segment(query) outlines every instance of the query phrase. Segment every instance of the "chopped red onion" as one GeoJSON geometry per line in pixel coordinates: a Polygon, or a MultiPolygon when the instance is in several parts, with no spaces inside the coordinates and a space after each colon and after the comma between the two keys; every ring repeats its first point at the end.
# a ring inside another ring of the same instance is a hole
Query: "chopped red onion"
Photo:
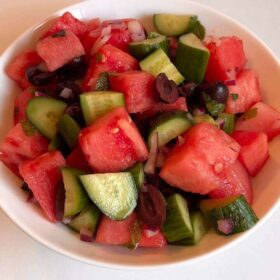
{"type": "Polygon", "coordinates": [[[157,168],[161,168],[162,167],[164,163],[166,158],[170,151],[166,146],[163,146],[163,147],[159,149],[156,160],[156,166],[157,168]]]}
{"type": "Polygon", "coordinates": [[[216,121],[219,126],[220,129],[224,129],[223,128],[225,124],[225,120],[223,119],[217,119],[216,121]]]}
{"type": "Polygon", "coordinates": [[[131,36],[131,40],[134,42],[136,42],[140,41],[145,40],[146,36],[144,30],[141,25],[139,21],[135,20],[130,20],[128,23],[128,29],[130,33],[131,36]]]}
{"type": "Polygon", "coordinates": [[[62,221],[64,224],[68,224],[72,221],[72,217],[63,217],[62,221]]]}
{"type": "Polygon", "coordinates": [[[111,29],[114,30],[123,30],[127,29],[127,25],[123,22],[118,22],[114,23],[111,23],[111,29]]]}
{"type": "Polygon", "coordinates": [[[154,230],[148,229],[144,229],[143,231],[144,235],[148,238],[150,238],[158,234],[159,233],[159,229],[154,230]]]}
{"type": "Polygon", "coordinates": [[[144,168],[144,172],[148,174],[155,174],[156,162],[158,150],[158,133],[155,133],[151,138],[151,147],[149,152],[148,159],[146,163],[144,168]]]}
{"type": "Polygon", "coordinates": [[[226,80],[225,83],[225,85],[230,86],[235,86],[236,84],[236,80],[226,80]]]}
{"type": "Polygon", "coordinates": [[[91,55],[94,55],[102,46],[106,44],[111,37],[111,27],[109,24],[109,26],[102,28],[100,37],[95,41],[91,50],[91,55]]]}
{"type": "Polygon", "coordinates": [[[233,227],[233,221],[230,219],[219,219],[221,220],[217,220],[218,230],[223,233],[227,235],[228,234],[232,233],[233,227]]]}
{"type": "Polygon", "coordinates": [[[92,242],[93,240],[93,235],[92,231],[88,230],[90,229],[82,228],[80,231],[80,240],[86,242],[92,242]]]}
{"type": "Polygon", "coordinates": [[[65,99],[69,99],[73,97],[73,93],[71,89],[66,87],[67,88],[65,88],[60,92],[59,96],[65,99]]]}
{"type": "Polygon", "coordinates": [[[205,114],[205,109],[203,108],[198,108],[194,110],[193,109],[193,114],[196,116],[200,116],[204,114],[205,114]]]}

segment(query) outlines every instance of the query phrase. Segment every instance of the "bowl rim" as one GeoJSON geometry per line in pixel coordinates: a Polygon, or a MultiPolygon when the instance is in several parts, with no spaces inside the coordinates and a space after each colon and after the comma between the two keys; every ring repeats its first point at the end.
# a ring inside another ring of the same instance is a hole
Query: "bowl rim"
{"type": "MultiPolygon", "coordinates": [[[[142,264],[136,265],[132,264],[118,264],[101,261],[78,255],[55,245],[31,230],[22,222],[15,215],[5,208],[0,197],[0,209],[2,209],[4,214],[26,234],[34,240],[40,243],[46,248],[50,249],[54,252],[80,262],[102,268],[107,268],[117,270],[143,270],[166,269],[186,265],[190,265],[194,263],[216,255],[223,252],[238,243],[244,242],[245,239],[254,232],[258,230],[276,211],[280,205],[280,197],[273,205],[263,216],[254,227],[247,231],[242,233],[236,238],[226,244],[211,251],[198,256],[192,257],[191,259],[175,261],[170,263],[158,264],[142,264]]],[[[248,28],[237,20],[205,4],[198,3],[191,0],[176,0],[191,4],[191,5],[205,9],[242,29],[258,42],[280,67],[280,59],[275,54],[259,36],[254,33],[248,28]]],[[[41,27],[55,17],[59,16],[69,10],[74,10],[82,6],[91,1],[92,0],[86,0],[63,8],[56,11],[46,18],[34,24],[28,28],[9,45],[3,52],[0,57],[0,63],[4,56],[8,53],[11,47],[15,45],[34,30],[41,27]]]]}

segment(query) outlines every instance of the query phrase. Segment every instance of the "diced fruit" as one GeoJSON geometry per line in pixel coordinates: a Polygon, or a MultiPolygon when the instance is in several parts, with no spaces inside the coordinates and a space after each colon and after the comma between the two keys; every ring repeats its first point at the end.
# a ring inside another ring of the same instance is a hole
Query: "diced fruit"
{"type": "Polygon", "coordinates": [[[243,131],[235,131],[231,136],[241,145],[241,149],[238,157],[240,161],[244,166],[248,172],[252,176],[256,176],[263,166],[269,157],[268,150],[268,146],[267,135],[261,132],[243,131]]]}
{"type": "Polygon", "coordinates": [[[172,62],[170,60],[167,54],[160,48],[159,48],[143,60],[140,62],[140,66],[141,70],[146,71],[150,73],[155,76],[157,76],[161,73],[165,73],[169,80],[173,80],[177,85],[184,81],[184,78],[176,68],[172,62]]]}
{"type": "Polygon", "coordinates": [[[252,131],[261,132],[265,133],[268,137],[268,141],[272,140],[275,137],[280,134],[280,112],[277,111],[272,107],[268,105],[261,102],[258,102],[250,108],[248,112],[247,112],[236,121],[235,130],[239,130],[252,131]]]}
{"type": "Polygon", "coordinates": [[[100,212],[97,208],[97,207],[92,204],[89,204],[85,209],[76,216],[74,218],[68,225],[69,227],[78,232],[79,232],[84,229],[91,231],[93,236],[94,235],[97,228],[97,226],[100,216],[100,212]]]}
{"type": "Polygon", "coordinates": [[[80,134],[80,144],[84,154],[88,162],[93,169],[99,172],[117,172],[133,166],[138,161],[142,162],[146,160],[148,155],[147,148],[140,134],[125,109],[121,107],[118,107],[99,119],[89,127],[82,130],[80,134]]]}
{"type": "Polygon", "coordinates": [[[64,215],[64,217],[71,217],[81,212],[85,207],[88,204],[89,200],[87,195],[80,181],[79,176],[84,174],[84,171],[72,168],[65,167],[61,169],[65,191],[64,215]]]}
{"type": "Polygon", "coordinates": [[[51,222],[56,222],[56,198],[58,186],[62,179],[60,168],[65,165],[65,161],[63,157],[59,151],[55,151],[46,153],[40,156],[35,159],[23,162],[19,167],[20,173],[26,183],[31,190],[34,196],[44,211],[46,215],[51,222]]]}
{"type": "Polygon", "coordinates": [[[208,231],[210,227],[210,224],[206,219],[203,214],[199,211],[195,211],[195,212],[190,213],[190,218],[193,230],[193,236],[179,241],[173,243],[173,245],[196,245],[205,235],[208,231]]]}
{"type": "Polygon", "coordinates": [[[150,74],[146,72],[140,71],[131,71],[117,74],[113,74],[109,75],[110,87],[112,90],[117,91],[124,93],[125,99],[126,108],[129,113],[136,113],[145,111],[149,109],[156,104],[156,100],[154,84],[154,77],[150,74]]]}
{"type": "Polygon", "coordinates": [[[134,179],[134,181],[138,189],[141,189],[144,183],[144,167],[142,162],[140,162],[135,165],[127,170],[127,172],[130,172],[134,179]]]}
{"type": "Polygon", "coordinates": [[[30,84],[27,79],[25,74],[28,67],[36,66],[42,62],[42,60],[36,51],[30,50],[32,51],[27,51],[15,57],[12,61],[8,66],[6,71],[9,77],[14,80],[18,83],[20,87],[24,89],[30,86],[30,84]]]}
{"type": "Polygon", "coordinates": [[[236,80],[236,85],[228,86],[229,90],[229,96],[226,107],[225,111],[234,114],[239,113],[243,113],[249,109],[253,105],[258,102],[262,100],[259,87],[258,78],[257,74],[252,70],[247,69],[243,71],[238,76],[236,80]]]}
{"type": "Polygon", "coordinates": [[[186,191],[197,193],[204,194],[219,187],[220,181],[219,175],[226,167],[231,165],[237,158],[240,148],[238,143],[224,132],[209,123],[203,122],[192,127],[188,132],[183,135],[183,143],[178,143],[171,151],[165,161],[160,173],[161,178],[171,185],[182,189],[186,191]]]}
{"type": "Polygon", "coordinates": [[[159,229],[155,231],[149,229],[147,226],[143,225],[142,228],[142,232],[141,237],[139,243],[139,247],[156,248],[161,248],[167,245],[167,242],[165,237],[161,231],[159,229]]]}
{"type": "Polygon", "coordinates": [[[86,172],[91,172],[91,169],[87,161],[86,160],[84,155],[79,144],[79,142],[74,148],[67,158],[66,157],[66,162],[67,166],[74,168],[80,169],[86,172]]]}
{"type": "Polygon", "coordinates": [[[151,38],[149,38],[143,41],[137,42],[133,42],[129,44],[129,50],[131,54],[135,57],[140,60],[144,58],[151,53],[156,50],[156,49],[161,48],[166,52],[164,53],[168,53],[168,44],[166,36],[161,36],[163,35],[158,34],[158,36],[151,38]]]}
{"type": "Polygon", "coordinates": [[[189,129],[192,125],[185,112],[181,111],[175,111],[173,112],[168,112],[160,115],[156,118],[152,124],[148,138],[148,146],[151,146],[151,139],[156,132],[158,135],[158,146],[159,148],[163,146],[173,139],[174,139],[189,129]]]}
{"type": "Polygon", "coordinates": [[[246,201],[243,196],[238,195],[220,199],[215,199],[201,200],[200,207],[202,211],[207,217],[211,223],[215,228],[218,232],[227,235],[242,232],[249,229],[257,223],[258,219],[252,208],[250,206],[246,201]]]}
{"type": "Polygon", "coordinates": [[[188,238],[193,236],[193,231],[189,214],[187,202],[182,196],[178,194],[174,194],[166,199],[167,205],[167,213],[166,220],[163,226],[163,230],[164,234],[169,242],[173,242],[188,238]]]}
{"type": "Polygon", "coordinates": [[[80,128],[76,121],[69,115],[68,114],[64,114],[60,119],[58,122],[58,131],[65,141],[70,149],[74,148],[75,144],[76,145],[80,130],[80,128]]]}
{"type": "Polygon", "coordinates": [[[118,107],[124,107],[125,105],[124,97],[122,93],[118,92],[108,91],[104,92],[96,91],[95,92],[91,92],[83,94],[80,95],[80,102],[84,118],[85,121],[87,125],[89,125],[93,123],[99,118],[105,115],[105,114],[118,107]]]}
{"type": "Polygon", "coordinates": [[[220,186],[216,189],[211,191],[208,195],[212,198],[222,198],[240,194],[244,195],[248,203],[252,204],[253,200],[253,191],[251,182],[247,172],[240,162],[237,159],[233,164],[227,167],[220,175],[220,180],[219,184],[220,186]]]}
{"type": "Polygon", "coordinates": [[[48,140],[40,134],[38,132],[27,120],[19,122],[14,128],[10,129],[0,147],[0,158],[5,165],[18,175],[18,165],[25,161],[29,159],[33,159],[44,153],[48,151],[48,140]]]}
{"type": "Polygon", "coordinates": [[[120,173],[111,173],[97,174],[81,175],[80,179],[88,194],[91,199],[105,215],[109,216],[112,220],[123,220],[127,218],[132,212],[136,206],[137,202],[137,189],[134,180],[132,176],[129,172],[122,172],[120,173]]]}
{"type": "Polygon", "coordinates": [[[84,48],[79,39],[71,30],[65,30],[51,35],[39,41],[36,47],[36,49],[39,55],[44,61],[47,67],[50,72],[54,71],[71,61],[73,59],[81,56],[85,54],[84,48]]]}
{"type": "Polygon", "coordinates": [[[92,59],[88,69],[87,73],[83,82],[82,87],[85,91],[96,90],[96,83],[98,78],[101,73],[106,72],[122,72],[134,70],[137,70],[138,66],[138,61],[134,58],[125,52],[111,45],[106,44],[98,50],[92,59]]]}
{"type": "Polygon", "coordinates": [[[201,83],[204,79],[205,74],[210,54],[209,51],[197,37],[192,33],[180,36],[176,56],[176,62],[175,64],[177,68],[184,77],[189,81],[197,83],[201,83]]]}
{"type": "Polygon", "coordinates": [[[14,122],[15,126],[19,121],[26,119],[25,110],[27,106],[29,101],[34,97],[34,89],[30,87],[28,88],[27,88],[18,95],[15,100],[14,105],[14,122]]]}
{"type": "Polygon", "coordinates": [[[26,115],[29,121],[45,136],[50,139],[54,138],[57,132],[57,125],[67,106],[67,104],[59,100],[53,98],[45,97],[37,97],[30,100],[26,109],[26,115]]]}
{"type": "Polygon", "coordinates": [[[128,48],[129,44],[131,41],[131,35],[129,31],[130,30],[123,30],[113,29],[111,32],[111,36],[107,43],[122,50],[126,52],[128,52],[128,48]]]}
{"type": "Polygon", "coordinates": [[[209,82],[231,80],[235,80],[238,73],[242,71],[246,63],[246,59],[243,47],[243,43],[242,40],[234,36],[230,37],[213,38],[206,45],[210,52],[210,57],[206,73],[205,79],[209,82]]]}
{"type": "Polygon", "coordinates": [[[235,123],[235,116],[234,114],[226,113],[220,113],[216,122],[220,124],[220,128],[226,132],[227,134],[231,134],[233,132],[235,123]]]}
{"type": "Polygon", "coordinates": [[[104,215],[102,217],[99,224],[97,231],[96,238],[96,242],[99,243],[111,245],[125,245],[130,243],[131,239],[130,225],[137,220],[137,215],[133,212],[129,217],[122,221],[115,221],[104,215]]]}
{"type": "Polygon", "coordinates": [[[69,30],[73,32],[74,34],[80,38],[84,35],[88,28],[87,24],[86,24],[73,16],[70,12],[66,12],[56,20],[50,28],[42,37],[43,38],[44,38],[50,35],[55,34],[62,30],[69,30]]]}

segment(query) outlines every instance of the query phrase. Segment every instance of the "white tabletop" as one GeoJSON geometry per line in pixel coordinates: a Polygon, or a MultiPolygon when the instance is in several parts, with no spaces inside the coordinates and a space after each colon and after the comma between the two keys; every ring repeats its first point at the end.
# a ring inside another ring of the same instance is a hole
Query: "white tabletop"
{"type": "MultiPolygon", "coordinates": [[[[7,280],[17,279],[28,280],[38,279],[42,280],[63,279],[69,280],[86,279],[159,279],[163,280],[172,278],[177,279],[221,279],[234,280],[238,279],[247,280],[262,280],[266,279],[273,280],[280,279],[279,257],[280,253],[280,208],[276,211],[266,224],[246,240],[227,251],[195,264],[183,266],[175,269],[170,269],[150,271],[117,271],[90,266],[70,259],[60,255],[44,247],[26,235],[6,217],[0,208],[0,279],[7,280]]],[[[280,0],[197,0],[221,11],[235,18],[247,26],[266,42],[279,58],[280,56],[280,46],[279,42],[280,28],[280,0]]],[[[70,4],[78,2],[77,0],[9,0],[0,0],[0,54],[25,29],[57,10],[70,4]]]]}

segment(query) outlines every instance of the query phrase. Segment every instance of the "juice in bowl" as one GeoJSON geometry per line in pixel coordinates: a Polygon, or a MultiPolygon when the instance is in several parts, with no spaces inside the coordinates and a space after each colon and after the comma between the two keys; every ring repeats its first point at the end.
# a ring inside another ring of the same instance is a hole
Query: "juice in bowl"
{"type": "MultiPolygon", "coordinates": [[[[142,14],[129,10],[118,19],[98,11],[81,16],[89,3],[83,3],[61,12],[58,18],[36,33],[37,39],[31,39],[33,31],[29,31],[3,57],[5,72],[2,77],[14,93],[15,82],[22,89],[14,101],[14,126],[10,125],[1,143],[1,160],[15,174],[25,182],[23,188],[40,207],[25,202],[26,195],[14,185],[8,190],[1,189],[5,197],[17,200],[17,206],[10,207],[6,201],[1,202],[3,209],[25,230],[41,242],[63,253],[91,263],[112,266],[160,265],[189,260],[213,250],[240,237],[234,234],[252,228],[278,200],[276,186],[278,163],[268,158],[276,155],[280,113],[268,104],[279,105],[270,93],[275,91],[253,54],[246,49],[253,44],[255,52],[260,49],[269,61],[271,69],[278,66],[272,55],[252,36],[235,23],[196,4],[188,4],[185,15],[176,11],[169,13],[154,8],[146,12],[144,5],[142,14]],[[217,22],[227,20],[229,26],[226,34],[219,34],[217,22]],[[35,218],[32,222],[23,221],[17,212],[26,210],[25,216],[35,218]],[[153,20],[153,29],[150,21],[143,21],[139,15],[144,15],[153,20]],[[48,229],[57,235],[46,234],[48,229]],[[8,81],[7,74],[15,81],[8,81]],[[207,32],[215,27],[214,33],[207,32]]],[[[3,178],[12,185],[22,184],[2,166],[3,178]]]]}

